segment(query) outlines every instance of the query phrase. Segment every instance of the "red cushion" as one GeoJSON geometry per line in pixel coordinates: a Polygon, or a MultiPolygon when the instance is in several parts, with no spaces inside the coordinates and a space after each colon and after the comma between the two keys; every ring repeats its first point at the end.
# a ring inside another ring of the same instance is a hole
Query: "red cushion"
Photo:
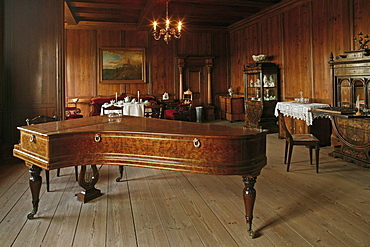
{"type": "Polygon", "coordinates": [[[164,111],[164,117],[166,117],[173,118],[175,114],[178,114],[178,111],[174,109],[168,109],[164,111]]]}

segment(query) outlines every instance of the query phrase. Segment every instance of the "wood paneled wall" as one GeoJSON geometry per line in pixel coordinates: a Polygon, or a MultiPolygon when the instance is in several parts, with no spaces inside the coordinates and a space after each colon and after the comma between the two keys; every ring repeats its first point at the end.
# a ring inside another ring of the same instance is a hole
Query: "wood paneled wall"
{"type": "MultiPolygon", "coordinates": [[[[0,151],[4,150],[3,149],[2,147],[5,143],[4,138],[4,119],[3,115],[4,111],[4,106],[6,98],[6,85],[4,77],[4,52],[0,52],[0,151]]],[[[1,51],[4,51],[4,1],[0,1],[0,28],[0,40],[0,47],[1,51]]],[[[2,152],[0,152],[0,157],[3,157],[2,152]]]]}
{"type": "Polygon", "coordinates": [[[5,0],[4,3],[4,46],[4,66],[2,69],[4,72],[3,83],[4,94],[5,99],[2,99],[3,118],[4,127],[3,129],[6,152],[11,153],[12,144],[19,140],[19,132],[16,127],[22,125],[26,124],[25,120],[42,114],[52,116],[61,114],[62,110],[62,99],[61,94],[62,90],[63,68],[63,1],[47,0],[34,0],[30,1],[16,0],[5,0]]]}
{"type": "Polygon", "coordinates": [[[272,61],[280,66],[281,100],[291,100],[299,96],[299,92],[303,91],[305,97],[310,97],[314,102],[331,103],[332,99],[332,88],[328,62],[331,51],[336,56],[358,48],[354,46],[353,37],[359,33],[370,34],[370,19],[369,15],[370,7],[368,0],[294,0],[286,1],[252,18],[233,25],[230,29],[230,39],[231,83],[233,87],[243,89],[243,65],[253,62],[252,55],[265,54],[272,57],[272,61]]]}
{"type": "MultiPolygon", "coordinates": [[[[213,80],[213,94],[216,95],[227,91],[228,81],[228,33],[194,33],[184,32],[180,40],[174,40],[166,44],[163,40],[155,41],[147,31],[103,30],[97,29],[66,29],[66,65],[65,98],[75,97],[84,98],[90,98],[97,95],[114,95],[117,91],[119,95],[123,93],[130,94],[136,94],[137,90],[142,94],[150,94],[160,97],[165,91],[176,98],[179,94],[179,87],[178,85],[179,77],[176,55],[203,56],[212,56],[216,57],[214,67],[212,68],[213,80]],[[99,53],[99,47],[145,47],[147,56],[147,83],[143,84],[103,84],[99,82],[99,53]]],[[[83,108],[83,114],[88,115],[87,108],[83,108]]]]}

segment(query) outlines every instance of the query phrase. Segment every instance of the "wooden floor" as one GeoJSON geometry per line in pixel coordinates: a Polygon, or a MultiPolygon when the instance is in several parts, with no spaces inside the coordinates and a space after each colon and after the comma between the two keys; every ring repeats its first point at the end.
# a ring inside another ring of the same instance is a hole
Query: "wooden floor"
{"type": "Polygon", "coordinates": [[[256,239],[250,239],[246,230],[242,197],[243,184],[240,176],[216,176],[127,167],[124,174],[125,180],[119,183],[115,182],[118,170],[116,166],[104,166],[101,170],[100,179],[97,186],[105,195],[84,204],[76,201],[75,193],[81,191],[75,180],[73,168],[65,168],[61,170],[62,177],[56,177],[56,172],[51,170],[51,192],[46,192],[44,184],[41,191],[41,198],[39,212],[34,220],[27,220],[26,215],[31,209],[31,194],[28,187],[29,172],[22,162],[3,164],[0,168],[0,246],[123,246],[127,247],[136,246],[187,246],[191,247],[206,246],[336,246],[370,246],[370,177],[369,170],[328,156],[331,147],[321,148],[320,173],[316,175],[314,166],[308,164],[308,150],[302,147],[295,147],[290,172],[286,172],[283,157],[284,140],[278,139],[276,134],[269,134],[267,145],[268,164],[262,171],[256,183],[257,197],[254,213],[253,228],[260,234],[256,239]]]}

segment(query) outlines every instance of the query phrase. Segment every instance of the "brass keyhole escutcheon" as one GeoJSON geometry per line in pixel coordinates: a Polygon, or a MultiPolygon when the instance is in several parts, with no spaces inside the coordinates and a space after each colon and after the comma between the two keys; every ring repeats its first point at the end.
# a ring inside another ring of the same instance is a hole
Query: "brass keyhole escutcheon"
{"type": "Polygon", "coordinates": [[[30,138],[30,142],[35,142],[36,137],[34,136],[36,135],[31,135],[30,138]]]}
{"type": "Polygon", "coordinates": [[[201,143],[199,139],[195,138],[194,137],[193,142],[194,147],[199,148],[201,145],[201,143]]]}
{"type": "Polygon", "coordinates": [[[94,142],[101,142],[101,135],[99,134],[95,134],[94,140],[96,141],[94,142]]]}

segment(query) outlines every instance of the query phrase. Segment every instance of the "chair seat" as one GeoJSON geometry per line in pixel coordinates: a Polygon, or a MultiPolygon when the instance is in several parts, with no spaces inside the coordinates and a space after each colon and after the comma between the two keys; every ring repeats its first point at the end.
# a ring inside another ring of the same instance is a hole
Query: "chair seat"
{"type": "Polygon", "coordinates": [[[173,119],[174,118],[178,115],[182,114],[186,114],[189,112],[185,110],[168,109],[164,111],[164,114],[165,118],[169,118],[173,119]]]}
{"type": "Polygon", "coordinates": [[[316,137],[311,134],[292,134],[292,137],[295,142],[301,141],[305,142],[304,141],[316,142],[315,141],[319,142],[319,141],[316,137]]]}

